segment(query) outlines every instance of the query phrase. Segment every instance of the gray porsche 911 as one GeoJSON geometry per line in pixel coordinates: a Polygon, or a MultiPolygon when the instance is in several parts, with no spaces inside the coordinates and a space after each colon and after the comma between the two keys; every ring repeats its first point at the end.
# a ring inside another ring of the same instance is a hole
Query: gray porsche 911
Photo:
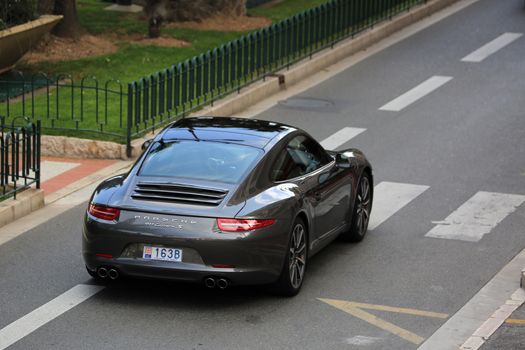
{"type": "Polygon", "coordinates": [[[309,258],[339,236],[349,241],[361,241],[366,233],[372,206],[373,190],[372,168],[362,152],[353,148],[338,152],[324,150],[313,138],[298,128],[269,121],[215,117],[185,118],[168,126],[152,140],[145,143],[143,153],[128,173],[110,178],[99,185],[92,196],[85,217],[83,231],[83,255],[88,272],[95,278],[113,280],[121,276],[152,277],[204,283],[209,288],[226,288],[230,285],[271,284],[282,294],[291,296],[298,293],[303,283],[309,258]]]}

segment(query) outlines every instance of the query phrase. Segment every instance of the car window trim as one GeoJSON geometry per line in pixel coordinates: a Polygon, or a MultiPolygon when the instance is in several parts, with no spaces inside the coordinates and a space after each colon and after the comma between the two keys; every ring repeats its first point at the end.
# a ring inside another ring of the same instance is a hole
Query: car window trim
{"type": "Polygon", "coordinates": [[[293,181],[296,181],[306,177],[315,175],[315,173],[320,173],[327,169],[324,169],[334,165],[335,164],[335,160],[332,160],[332,161],[317,169],[309,173],[296,177],[288,179],[277,181],[273,181],[274,184],[280,184],[293,181]]]}

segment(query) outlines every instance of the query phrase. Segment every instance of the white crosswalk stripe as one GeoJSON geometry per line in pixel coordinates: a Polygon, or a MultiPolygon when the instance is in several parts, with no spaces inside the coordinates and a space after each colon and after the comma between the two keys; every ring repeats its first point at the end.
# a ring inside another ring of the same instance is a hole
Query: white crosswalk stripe
{"type": "Polygon", "coordinates": [[[424,236],[429,237],[476,242],[480,240],[484,235],[488,233],[510,214],[516,210],[525,200],[525,196],[523,195],[486,192],[478,192],[471,198],[452,213],[442,222],[433,222],[438,224],[424,236]]]}
{"type": "Polygon", "coordinates": [[[390,182],[382,182],[374,187],[374,198],[371,217],[369,224],[369,230],[373,230],[417,197],[427,190],[429,186],[390,182]]]}
{"type": "Polygon", "coordinates": [[[334,150],[336,149],[358,135],[367,130],[362,128],[357,128],[345,127],[332,135],[321,142],[321,144],[325,149],[330,150],[334,150]]]}

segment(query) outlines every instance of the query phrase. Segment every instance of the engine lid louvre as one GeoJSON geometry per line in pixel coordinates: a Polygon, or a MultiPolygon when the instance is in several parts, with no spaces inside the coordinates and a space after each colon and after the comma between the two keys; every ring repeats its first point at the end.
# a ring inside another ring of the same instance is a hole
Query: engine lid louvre
{"type": "Polygon", "coordinates": [[[211,206],[218,206],[224,199],[229,191],[222,189],[198,187],[179,184],[165,183],[139,182],[131,195],[131,198],[136,200],[157,201],[176,203],[180,203],[211,206]]]}

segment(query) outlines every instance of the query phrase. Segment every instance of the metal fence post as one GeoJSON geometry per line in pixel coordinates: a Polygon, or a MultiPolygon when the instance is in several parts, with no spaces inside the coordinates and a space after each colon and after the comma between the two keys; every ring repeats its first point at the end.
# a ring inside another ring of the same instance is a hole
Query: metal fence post
{"type": "Polygon", "coordinates": [[[132,158],[131,137],[131,133],[133,122],[133,89],[134,85],[133,83],[129,83],[128,85],[128,89],[127,98],[128,99],[127,104],[128,108],[127,113],[127,118],[126,139],[126,154],[128,158],[132,158]]]}
{"type": "Polygon", "coordinates": [[[40,189],[41,167],[41,121],[37,119],[36,124],[36,167],[35,171],[36,183],[37,189],[40,189]]]}

